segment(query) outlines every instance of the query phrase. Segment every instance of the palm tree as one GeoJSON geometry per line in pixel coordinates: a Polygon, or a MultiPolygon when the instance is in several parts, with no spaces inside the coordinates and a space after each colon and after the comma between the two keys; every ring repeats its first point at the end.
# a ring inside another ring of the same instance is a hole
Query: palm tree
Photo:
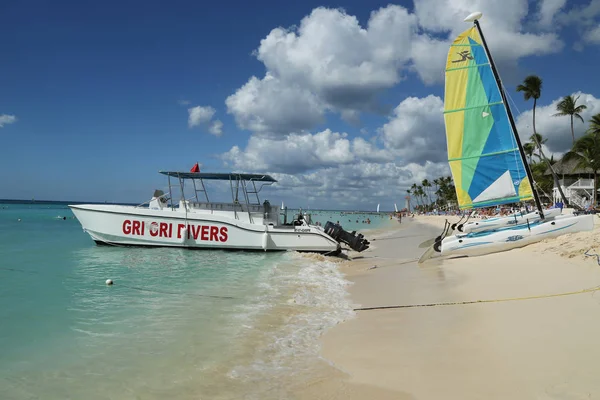
{"type": "Polygon", "coordinates": [[[530,75],[525,78],[524,83],[517,86],[517,92],[523,92],[525,101],[533,98],[534,102],[533,107],[533,113],[532,120],[533,132],[532,139],[539,152],[541,157],[547,165],[551,172],[556,186],[566,207],[568,207],[568,200],[564,194],[560,185],[558,177],[553,169],[551,164],[545,156],[542,149],[542,143],[538,139],[535,122],[537,100],[541,97],[542,83],[542,79],[538,76],[534,75],[530,75]]]}
{"type": "Polygon", "coordinates": [[[435,202],[437,206],[439,196],[438,193],[440,185],[441,178],[437,178],[433,180],[433,183],[435,186],[434,190],[435,189],[433,194],[436,195],[436,200],[435,202]]]}
{"type": "Polygon", "coordinates": [[[575,97],[575,98],[571,95],[565,97],[557,104],[556,108],[558,112],[552,116],[570,116],[572,138],[573,144],[575,146],[574,126],[574,117],[576,117],[583,122],[585,122],[580,114],[588,107],[584,104],[577,106],[577,101],[580,96],[575,97]]]}
{"type": "Polygon", "coordinates": [[[539,160],[542,160],[543,153],[542,146],[544,144],[548,141],[544,138],[541,134],[536,132],[536,133],[532,134],[530,138],[531,142],[535,147],[534,150],[536,149],[538,150],[538,154],[533,153],[532,156],[537,156],[539,160]]]}
{"type": "Polygon", "coordinates": [[[414,197],[416,202],[418,206],[419,204],[419,200],[418,195],[417,184],[415,183],[414,182],[411,186],[411,193],[414,197]]]}
{"type": "MultiPolygon", "coordinates": [[[[589,168],[593,170],[594,174],[594,186],[593,201],[592,206],[596,206],[597,197],[596,184],[598,172],[600,171],[600,131],[596,125],[592,128],[587,133],[576,141],[571,151],[567,152],[562,159],[566,162],[573,160],[577,160],[576,168],[589,168]]],[[[600,120],[600,115],[597,115],[599,120],[600,120]]]]}
{"type": "Polygon", "coordinates": [[[523,92],[524,100],[527,101],[532,98],[534,99],[533,108],[533,128],[534,134],[536,133],[535,122],[536,109],[537,101],[540,97],[542,88],[543,81],[539,76],[535,75],[529,75],[524,79],[523,84],[518,85],[516,89],[517,92],[523,92]]]}
{"type": "Polygon", "coordinates": [[[528,159],[529,164],[533,163],[532,162],[532,157],[536,148],[536,146],[535,144],[531,142],[526,142],[528,143],[523,144],[523,148],[524,152],[528,159]]]}
{"type": "Polygon", "coordinates": [[[429,204],[431,204],[431,200],[430,196],[429,189],[432,186],[428,179],[424,179],[421,183],[424,189],[424,193],[427,199],[429,204]]]}
{"type": "Polygon", "coordinates": [[[587,133],[598,134],[600,134],[600,114],[595,114],[597,115],[592,116],[592,119],[588,122],[590,122],[590,126],[587,131],[587,133]]]}

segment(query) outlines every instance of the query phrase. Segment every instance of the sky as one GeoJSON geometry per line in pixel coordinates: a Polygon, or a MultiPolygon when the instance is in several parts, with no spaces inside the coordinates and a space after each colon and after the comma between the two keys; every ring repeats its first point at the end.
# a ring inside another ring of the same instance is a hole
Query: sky
{"type": "MultiPolygon", "coordinates": [[[[563,0],[418,0],[393,3],[367,0],[286,2],[276,1],[104,1],[29,0],[0,2],[0,144],[0,198],[125,202],[145,202],[157,188],[166,189],[166,180],[158,170],[188,170],[198,161],[203,172],[268,172],[280,182],[261,191],[262,198],[296,207],[374,210],[379,202],[383,211],[403,204],[408,186],[449,174],[443,118],[444,69],[450,42],[470,25],[462,20],[474,10],[485,13],[480,22],[510,99],[522,139],[531,136],[531,106],[515,88],[529,74],[539,75],[544,83],[537,110],[536,129],[547,138],[546,151],[558,155],[567,151],[571,142],[569,118],[552,117],[559,99],[574,93],[588,108],[582,115],[587,124],[576,122],[576,136],[582,135],[591,116],[600,113],[597,67],[600,63],[600,0],[567,1],[563,0]]],[[[223,195],[223,186],[213,188],[218,196],[223,195]]]]}

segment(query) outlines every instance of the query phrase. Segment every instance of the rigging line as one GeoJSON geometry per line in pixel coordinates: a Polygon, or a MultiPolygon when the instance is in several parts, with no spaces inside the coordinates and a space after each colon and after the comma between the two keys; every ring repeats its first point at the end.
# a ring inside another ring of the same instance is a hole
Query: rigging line
{"type": "Polygon", "coordinates": [[[376,310],[393,309],[410,308],[429,307],[448,306],[463,305],[485,303],[491,303],[528,300],[566,296],[573,295],[596,292],[596,291],[600,290],[600,286],[594,287],[577,291],[558,293],[557,294],[543,295],[497,299],[475,300],[469,301],[449,302],[431,303],[417,304],[399,305],[385,306],[371,307],[355,308],[354,311],[367,311],[376,310]]]}
{"type": "Polygon", "coordinates": [[[519,115],[521,114],[520,110],[513,99],[512,98],[504,85],[502,85],[504,91],[506,95],[511,103],[511,105],[515,107],[516,110],[519,115]]]}
{"type": "MultiPolygon", "coordinates": [[[[502,83],[501,88],[508,100],[517,112],[518,115],[522,114],[521,113],[518,107],[512,98],[505,86],[502,83]]],[[[514,159],[517,172],[519,169],[519,160],[518,160],[516,152],[513,152],[514,159]]],[[[512,141],[513,144],[518,146],[517,142],[515,137],[511,137],[512,141]]],[[[518,132],[513,132],[515,136],[518,135],[518,132]]],[[[524,178],[521,176],[519,176],[519,180],[521,180],[524,178]]],[[[522,160],[523,164],[524,163],[528,162],[526,160],[522,160]]],[[[535,185],[535,181],[533,184],[535,185]]],[[[533,187],[532,190],[534,190],[533,187]]]]}

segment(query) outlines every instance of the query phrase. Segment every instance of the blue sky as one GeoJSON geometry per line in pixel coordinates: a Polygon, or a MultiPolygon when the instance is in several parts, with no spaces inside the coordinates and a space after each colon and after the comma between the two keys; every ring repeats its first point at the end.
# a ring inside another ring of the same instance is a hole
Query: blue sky
{"type": "MultiPolygon", "coordinates": [[[[429,0],[397,3],[356,1],[295,3],[275,1],[218,3],[146,1],[96,2],[33,0],[0,4],[0,37],[4,38],[0,70],[0,116],[14,116],[15,121],[0,127],[0,198],[18,198],[142,202],[157,188],[166,185],[157,170],[187,170],[198,160],[206,171],[256,171],[274,173],[283,183],[269,195],[295,206],[356,208],[379,202],[390,204],[402,202],[406,186],[425,177],[436,177],[445,171],[445,139],[433,97],[444,99],[442,72],[446,50],[444,42],[453,34],[469,27],[459,19],[448,22],[448,14],[463,12],[452,0],[441,1],[437,7],[429,0]],[[352,16],[362,28],[372,31],[368,18],[380,9],[398,17],[373,34],[377,40],[353,45],[352,16]],[[413,127],[400,127],[414,109],[407,101],[399,114],[392,111],[410,96],[416,101],[430,96],[433,120],[416,112],[413,127]],[[417,21],[411,34],[441,42],[421,49],[404,49],[402,40],[410,44],[412,38],[395,39],[411,18],[417,21]],[[364,80],[356,73],[348,79],[339,74],[362,62],[363,53],[372,67],[366,74],[382,78],[364,80]],[[190,127],[189,109],[197,106],[215,109],[211,119],[190,127]],[[379,46],[381,36],[390,42],[386,49],[398,53],[380,62],[368,45],[379,46]],[[408,133],[413,137],[433,135],[419,159],[419,144],[406,139],[408,133]],[[297,41],[293,44],[270,32],[281,26],[297,41]],[[327,47],[339,52],[325,67],[313,61],[327,58],[327,47]],[[223,125],[220,136],[209,133],[209,125],[218,119],[223,125]],[[278,46],[261,46],[261,39],[272,38],[278,46]],[[275,77],[275,85],[264,80],[266,71],[275,77]],[[256,87],[242,90],[254,75],[256,87]],[[417,61],[424,54],[433,58],[429,62],[417,61]],[[429,77],[417,73],[430,68],[429,77]],[[412,52],[412,58],[404,58],[403,52],[412,52]]],[[[526,11],[515,14],[480,1],[480,9],[491,8],[490,21],[481,20],[493,51],[497,44],[499,62],[506,87],[512,90],[529,72],[543,76],[545,84],[540,106],[549,105],[562,96],[581,90],[586,100],[596,105],[596,69],[599,61],[594,2],[532,1],[509,0],[526,11]],[[510,53],[510,39],[524,32],[538,36],[510,53]],[[589,6],[589,16],[579,28],[574,23],[574,12],[589,6]]],[[[563,132],[550,132],[557,121],[547,118],[550,152],[564,152],[563,132]]],[[[522,112],[532,107],[513,91],[511,95],[522,112]]]]}

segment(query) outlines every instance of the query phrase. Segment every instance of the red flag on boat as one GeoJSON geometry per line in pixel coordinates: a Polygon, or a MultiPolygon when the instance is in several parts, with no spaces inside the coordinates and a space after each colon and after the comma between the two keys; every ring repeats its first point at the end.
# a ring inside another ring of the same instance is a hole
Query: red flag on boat
{"type": "Polygon", "coordinates": [[[190,171],[190,172],[195,173],[199,173],[200,171],[200,169],[198,163],[196,163],[192,168],[190,171]]]}

